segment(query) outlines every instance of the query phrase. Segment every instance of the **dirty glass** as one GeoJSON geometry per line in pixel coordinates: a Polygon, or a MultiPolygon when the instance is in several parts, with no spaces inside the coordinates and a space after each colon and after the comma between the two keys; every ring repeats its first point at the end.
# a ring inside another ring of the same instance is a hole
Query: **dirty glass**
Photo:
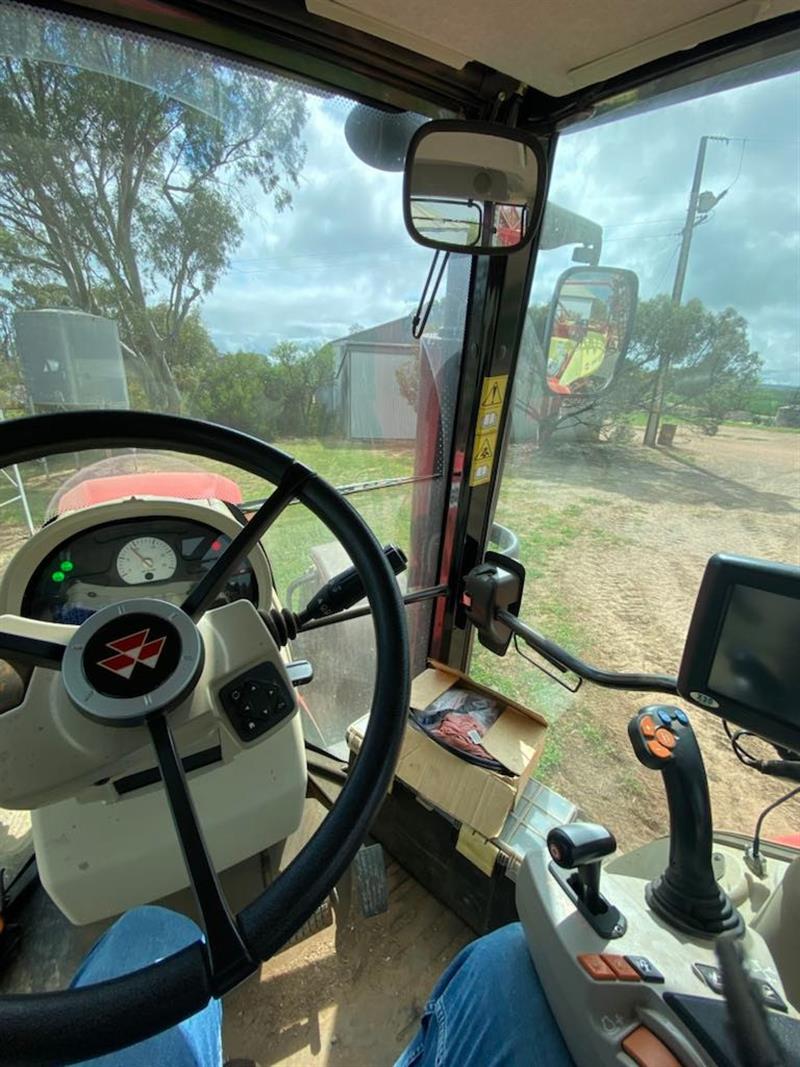
{"type": "MultiPolygon", "coordinates": [[[[92,408],[173,412],[241,429],[290,453],[346,492],[382,543],[396,542],[410,558],[402,589],[418,588],[434,582],[453,398],[457,382],[468,274],[466,257],[454,257],[423,342],[412,337],[411,320],[431,257],[407,237],[402,218],[402,154],[382,159],[381,112],[275,74],[179,44],[13,4],[0,5],[0,325],[0,419],[92,408]]],[[[66,508],[65,494],[89,479],[112,479],[158,471],[224,473],[228,502],[252,511],[271,488],[261,480],[208,461],[118,449],[61,456],[1,472],[0,549],[4,565],[27,537],[66,508]]],[[[366,619],[299,640],[293,651],[314,661],[316,681],[304,691],[309,737],[342,748],[346,725],[369,709],[374,667],[373,622],[366,619]]],[[[298,506],[291,506],[265,539],[279,599],[299,611],[318,587],[350,562],[323,525],[298,506]]],[[[428,607],[411,611],[416,667],[425,659],[428,607]]],[[[425,116],[403,115],[408,137],[425,116]]]]}
{"type": "MultiPolygon", "coordinates": [[[[800,82],[795,56],[780,69],[741,70],[723,91],[709,82],[697,98],[670,102],[567,131],[559,140],[543,232],[560,233],[561,244],[539,252],[521,348],[510,437],[495,516],[528,571],[521,615],[529,624],[600,667],[676,674],[695,596],[708,558],[718,550],[797,564],[800,559],[800,82]],[[544,395],[542,331],[557,277],[572,264],[574,260],[630,269],[639,274],[639,305],[627,359],[609,388],[591,403],[544,395]]],[[[627,848],[645,841],[668,826],[661,782],[637,764],[627,739],[626,722],[648,697],[585,686],[572,696],[511,651],[502,661],[475,645],[473,673],[546,713],[553,727],[537,774],[592,816],[612,827],[627,848]]],[[[786,788],[745,769],[735,760],[719,720],[691,710],[707,763],[716,824],[751,833],[759,811],[786,788]]],[[[796,828],[797,801],[778,809],[766,825],[770,835],[796,828]]]]}

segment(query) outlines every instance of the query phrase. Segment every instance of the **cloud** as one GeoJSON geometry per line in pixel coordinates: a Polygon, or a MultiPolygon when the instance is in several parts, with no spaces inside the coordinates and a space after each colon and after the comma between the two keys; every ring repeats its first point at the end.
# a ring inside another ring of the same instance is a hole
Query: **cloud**
{"type": "MultiPolygon", "coordinates": [[[[724,195],[706,221],[694,228],[682,299],[697,297],[717,311],[732,305],[748,320],[752,347],[761,353],[769,380],[800,384],[800,96],[800,75],[792,74],[565,135],[558,148],[549,198],[598,221],[604,228],[603,262],[636,270],[642,298],[672,290],[700,137],[729,137],[708,142],[701,189],[724,195]]],[[[569,253],[559,250],[541,255],[533,293],[538,300],[547,299],[559,271],[569,264],[569,253]]]]}
{"type": "Polygon", "coordinates": [[[402,174],[380,172],[357,160],[344,139],[343,126],[350,103],[313,98],[309,100],[310,118],[304,134],[309,153],[291,209],[279,213],[255,186],[246,192],[251,208],[243,242],[231,261],[230,269],[204,304],[203,315],[216,342],[226,350],[242,347],[265,351],[284,338],[306,341],[330,340],[347,334],[355,322],[369,327],[412,311],[425,279],[431,253],[413,244],[405,232],[401,211],[402,174]]]}
{"type": "MultiPolygon", "coordinates": [[[[717,311],[732,305],[748,320],[752,345],[765,359],[765,378],[800,384],[800,142],[800,76],[793,74],[561,135],[549,198],[600,223],[604,229],[603,262],[636,270],[643,298],[671,290],[699,141],[702,135],[731,138],[730,142],[709,141],[701,189],[727,194],[694,233],[682,298],[698,297],[717,311]]],[[[346,99],[308,96],[309,120],[303,136],[309,153],[290,209],[279,213],[255,186],[245,191],[249,206],[242,240],[225,275],[203,305],[203,316],[220,348],[268,351],[277,340],[323,341],[347,334],[352,324],[375,325],[414,310],[432,254],[410,242],[402,222],[401,174],[380,172],[358,161],[344,139],[343,125],[351,105],[346,99]]],[[[559,272],[571,264],[571,248],[540,253],[531,299],[548,300],[559,272]]]]}

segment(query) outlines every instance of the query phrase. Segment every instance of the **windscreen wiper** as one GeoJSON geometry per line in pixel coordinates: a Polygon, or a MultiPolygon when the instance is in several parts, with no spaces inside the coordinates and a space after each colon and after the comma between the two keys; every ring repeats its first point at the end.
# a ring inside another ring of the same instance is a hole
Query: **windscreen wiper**
{"type": "Polygon", "coordinates": [[[529,646],[554,665],[570,671],[587,681],[603,687],[630,691],[661,692],[677,695],[677,678],[672,676],[607,671],[589,664],[571,653],[556,642],[537,632],[506,610],[500,609],[494,617],[529,646]]]}
{"type": "Polygon", "coordinates": [[[572,672],[580,678],[603,687],[623,690],[677,694],[677,678],[671,676],[607,671],[587,663],[556,642],[533,629],[518,618],[526,572],[521,562],[495,552],[486,552],[483,563],[473,568],[466,577],[461,602],[467,618],[476,628],[480,643],[498,655],[504,656],[513,635],[521,640],[559,670],[572,672]]]}

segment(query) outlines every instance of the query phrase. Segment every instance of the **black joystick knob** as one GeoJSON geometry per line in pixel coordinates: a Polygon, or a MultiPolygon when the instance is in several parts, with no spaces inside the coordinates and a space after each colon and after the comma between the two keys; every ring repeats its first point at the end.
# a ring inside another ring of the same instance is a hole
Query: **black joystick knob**
{"type": "MultiPolygon", "coordinates": [[[[608,938],[621,936],[626,926],[624,918],[600,893],[601,860],[616,851],[616,840],[612,832],[600,825],[588,823],[571,823],[550,830],[547,837],[547,847],[554,864],[563,869],[575,869],[575,873],[567,879],[557,876],[564,888],[572,895],[579,910],[601,936],[608,938]]],[[[551,870],[555,874],[552,863],[551,870]]]]}
{"type": "Polygon", "coordinates": [[[651,705],[643,709],[629,721],[628,732],[636,756],[643,765],[661,772],[666,794],[670,818],[669,862],[665,872],[646,887],[646,899],[651,909],[672,927],[695,936],[713,938],[725,933],[743,934],[744,921],[714,877],[712,862],[713,838],[711,808],[705,768],[697,741],[687,715],[682,709],[664,705],[651,705]]]}
{"type": "Polygon", "coordinates": [[[582,889],[580,896],[591,909],[600,897],[599,890],[601,863],[602,859],[616,851],[616,840],[613,834],[602,825],[586,823],[572,823],[553,829],[548,833],[547,842],[548,849],[552,858],[560,867],[569,869],[577,868],[578,881],[582,889]]]}

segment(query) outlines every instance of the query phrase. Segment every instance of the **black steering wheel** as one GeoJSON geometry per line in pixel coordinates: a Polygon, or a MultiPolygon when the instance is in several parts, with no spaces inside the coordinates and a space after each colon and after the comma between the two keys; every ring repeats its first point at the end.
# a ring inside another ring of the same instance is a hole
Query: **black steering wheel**
{"type": "MultiPolygon", "coordinates": [[[[57,671],[63,666],[62,682],[79,711],[112,728],[144,722],[150,732],[183,853],[205,928],[205,939],[133,973],[94,985],[57,992],[0,997],[0,1055],[4,1063],[67,1063],[116,1051],[175,1025],[239,984],[293,935],[320,904],[353,859],[390,784],[401,743],[409,694],[408,644],[404,612],[395,578],[377,541],[361,517],[331,485],[281,451],[246,434],[217,425],[169,415],[114,411],[95,411],[36,416],[0,424],[0,467],[89,448],[128,447],[177,450],[225,462],[267,479],[277,487],[177,609],[159,622],[172,627],[168,639],[178,638],[181,652],[174,667],[153,682],[156,688],[131,701],[94,693],[86,653],[115,621],[98,619],[107,608],[85,620],[65,647],[33,636],[0,633],[0,655],[57,671]],[[294,498],[322,520],[345,548],[363,581],[375,623],[377,666],[369,725],[357,761],[333,809],[297,857],[258,898],[234,917],[228,909],[204,842],[169,726],[169,711],[191,694],[202,666],[203,646],[196,624],[224,585],[228,574],[294,498]]],[[[137,600],[135,612],[148,614],[157,601],[137,600]]]]}

